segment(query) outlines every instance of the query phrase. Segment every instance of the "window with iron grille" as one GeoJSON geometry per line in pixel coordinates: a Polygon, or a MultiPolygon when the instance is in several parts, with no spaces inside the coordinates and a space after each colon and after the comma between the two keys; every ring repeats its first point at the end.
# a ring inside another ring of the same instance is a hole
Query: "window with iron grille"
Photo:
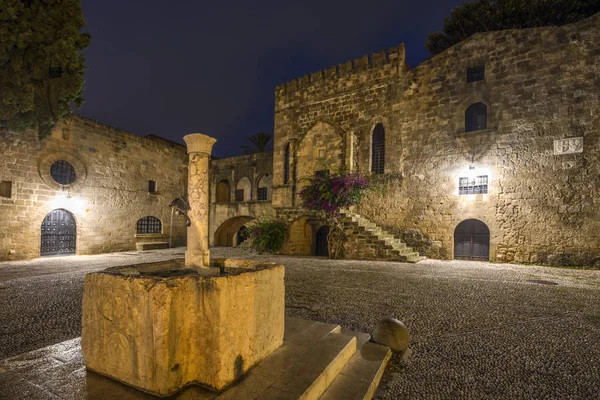
{"type": "Polygon", "coordinates": [[[488,175],[479,175],[481,176],[469,177],[463,177],[459,178],[459,195],[478,194],[484,194],[488,193],[488,175]]]}
{"type": "Polygon", "coordinates": [[[470,83],[478,81],[483,81],[485,78],[485,65],[481,65],[481,66],[472,67],[467,69],[467,83],[470,83]]]}
{"type": "Polygon", "coordinates": [[[315,176],[321,177],[325,177],[325,176],[329,175],[329,170],[317,170],[319,171],[315,171],[315,176]]]}
{"type": "Polygon", "coordinates": [[[385,134],[384,129],[382,124],[378,124],[373,130],[372,141],[372,165],[371,169],[372,173],[377,174],[384,174],[385,146],[385,134]]]}
{"type": "Polygon", "coordinates": [[[138,220],[136,228],[137,234],[158,234],[162,233],[162,225],[161,221],[157,218],[152,216],[147,216],[138,220]]]}
{"type": "Polygon", "coordinates": [[[156,181],[150,180],[148,182],[148,192],[151,193],[155,193],[157,189],[156,188],[156,181]]]}
{"type": "Polygon", "coordinates": [[[482,130],[487,128],[487,106],[483,103],[480,102],[470,105],[465,112],[465,132],[469,132],[478,130],[482,130]]]}
{"type": "Polygon", "coordinates": [[[12,181],[0,181],[0,197],[12,198],[12,181]]]}
{"type": "Polygon", "coordinates": [[[68,185],[73,183],[76,179],[76,173],[74,167],[68,162],[64,160],[58,160],[53,163],[50,168],[50,174],[53,180],[62,185],[68,185]]]}
{"type": "Polygon", "coordinates": [[[257,198],[259,201],[266,200],[267,200],[267,188],[258,188],[257,191],[257,198]]]}
{"type": "Polygon", "coordinates": [[[290,144],[288,143],[285,148],[284,163],[284,184],[285,184],[289,183],[290,173],[290,144]]]}
{"type": "Polygon", "coordinates": [[[244,189],[236,189],[235,192],[235,201],[238,202],[243,202],[244,200],[244,189]]]}

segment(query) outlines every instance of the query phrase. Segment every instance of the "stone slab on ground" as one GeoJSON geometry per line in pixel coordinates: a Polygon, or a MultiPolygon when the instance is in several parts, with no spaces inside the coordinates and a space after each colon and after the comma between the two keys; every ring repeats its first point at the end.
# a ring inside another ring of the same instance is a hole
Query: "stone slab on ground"
{"type": "MultiPolygon", "coordinates": [[[[286,318],[286,333],[283,346],[254,367],[238,384],[218,394],[197,386],[190,386],[170,398],[197,400],[308,399],[318,399],[332,382],[339,376],[355,378],[358,371],[354,368],[348,370],[346,365],[350,359],[356,365],[356,353],[357,342],[362,348],[374,344],[366,342],[368,335],[344,331],[340,332],[340,326],[293,318],[286,318]],[[338,375],[341,371],[345,371],[343,375],[338,375]]],[[[91,400],[111,398],[123,400],[148,400],[158,398],[87,370],[84,365],[78,338],[0,361],[0,367],[7,372],[0,373],[0,392],[4,398],[17,399],[87,399],[91,400]]]]}

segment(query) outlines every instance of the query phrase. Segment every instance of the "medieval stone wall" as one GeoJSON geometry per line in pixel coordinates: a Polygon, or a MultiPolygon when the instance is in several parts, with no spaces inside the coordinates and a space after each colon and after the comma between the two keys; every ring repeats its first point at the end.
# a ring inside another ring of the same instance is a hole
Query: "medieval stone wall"
{"type": "Polygon", "coordinates": [[[383,189],[365,199],[357,211],[380,225],[417,229],[432,237],[443,258],[454,258],[454,229],[462,221],[473,218],[483,221],[490,229],[490,259],[501,261],[552,263],[559,259],[561,264],[591,264],[600,259],[600,73],[600,14],[572,25],[483,33],[477,34],[410,70],[405,63],[403,46],[389,50],[389,54],[377,54],[319,72],[276,88],[273,204],[277,208],[298,207],[297,189],[306,165],[310,166],[323,143],[306,138],[324,137],[334,130],[341,139],[327,143],[327,151],[342,153],[345,167],[369,173],[371,166],[371,141],[374,127],[381,122],[385,131],[385,174],[374,177],[383,189]],[[465,110],[479,101],[487,106],[487,128],[465,133],[465,110]],[[488,193],[476,195],[459,195],[459,179],[469,174],[489,176],[488,193]],[[554,155],[554,140],[583,136],[583,153],[554,155]],[[485,80],[467,83],[467,69],[485,64],[485,80]],[[285,146],[291,147],[291,180],[286,184],[283,179],[285,146]]]}
{"type": "Polygon", "coordinates": [[[5,132],[0,134],[0,182],[10,182],[10,193],[3,191],[0,204],[0,260],[40,257],[41,224],[47,214],[56,209],[65,209],[74,216],[76,223],[76,254],[91,254],[136,249],[136,243],[148,241],[167,243],[172,230],[172,246],[185,245],[185,228],[183,218],[174,216],[171,228],[169,202],[186,193],[187,159],[185,147],[154,136],[141,137],[85,118],[73,116],[61,121],[51,136],[41,141],[33,131],[18,133],[5,132]],[[73,185],[61,186],[50,177],[50,166],[57,160],[66,160],[74,167],[77,177],[73,185]],[[136,235],[136,222],[144,216],[153,216],[161,220],[162,230],[158,235],[136,235]],[[156,182],[156,193],[149,194],[149,180],[156,182]]]}

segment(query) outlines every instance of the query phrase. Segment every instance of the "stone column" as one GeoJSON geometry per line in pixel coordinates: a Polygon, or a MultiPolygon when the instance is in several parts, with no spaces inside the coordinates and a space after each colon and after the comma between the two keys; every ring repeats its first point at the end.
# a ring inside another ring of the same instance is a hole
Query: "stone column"
{"type": "Polygon", "coordinates": [[[187,145],[187,150],[189,157],[188,186],[188,200],[190,208],[188,213],[191,223],[187,230],[187,250],[185,254],[185,267],[195,269],[199,269],[210,272],[210,253],[208,247],[209,199],[209,159],[216,139],[202,134],[197,133],[187,135],[183,138],[187,145]]]}

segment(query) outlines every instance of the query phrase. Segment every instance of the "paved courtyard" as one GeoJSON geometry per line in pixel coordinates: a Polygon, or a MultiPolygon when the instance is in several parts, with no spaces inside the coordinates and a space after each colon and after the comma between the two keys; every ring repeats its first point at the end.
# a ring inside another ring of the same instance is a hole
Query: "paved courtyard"
{"type": "MultiPolygon", "coordinates": [[[[596,399],[600,389],[600,271],[573,270],[542,267],[451,261],[426,261],[416,264],[363,261],[341,261],[313,258],[260,256],[236,249],[214,248],[212,255],[218,257],[266,258],[286,265],[286,312],[291,316],[339,324],[352,330],[370,332],[378,320],[390,316],[401,319],[411,330],[413,354],[407,363],[394,363],[387,372],[376,398],[385,399],[596,399]]],[[[104,255],[41,259],[23,262],[0,263],[0,359],[80,336],[82,282],[85,273],[110,266],[161,260],[183,256],[183,248],[148,252],[129,252],[104,255]]]]}

